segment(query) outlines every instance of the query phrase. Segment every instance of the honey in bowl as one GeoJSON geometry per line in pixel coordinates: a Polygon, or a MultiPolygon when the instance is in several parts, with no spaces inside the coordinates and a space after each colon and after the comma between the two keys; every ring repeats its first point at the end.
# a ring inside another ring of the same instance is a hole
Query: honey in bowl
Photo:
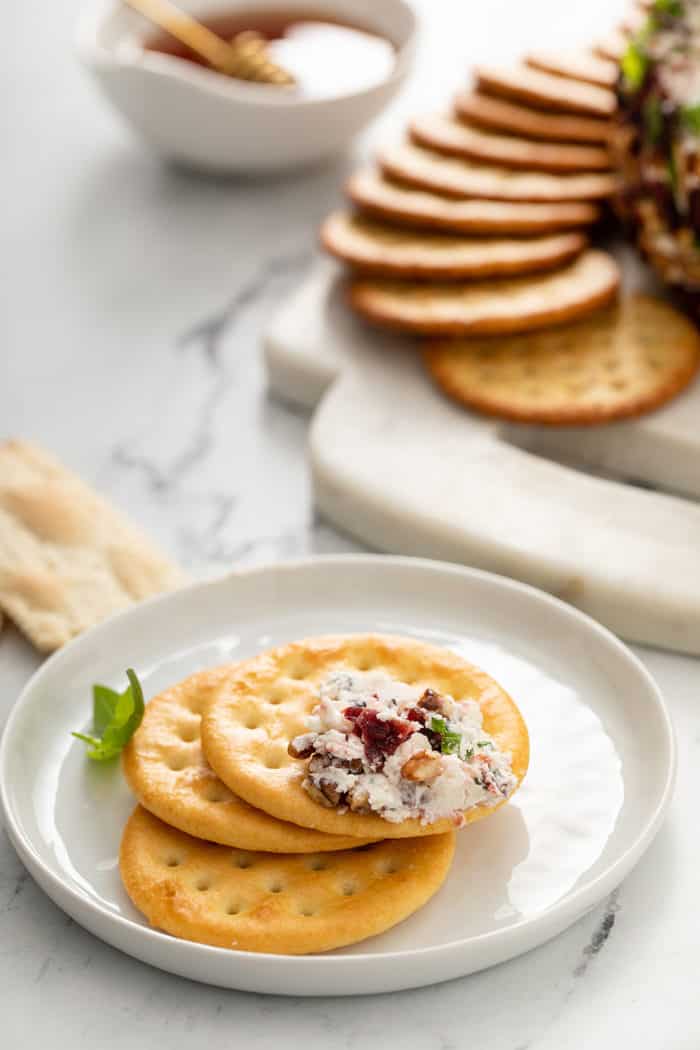
{"type": "MultiPolygon", "coordinates": [[[[294,95],[309,98],[323,98],[352,93],[370,88],[385,80],[391,73],[396,61],[396,48],[387,38],[356,24],[332,19],[327,15],[314,12],[280,11],[242,11],[198,19],[202,24],[225,40],[230,41],[239,34],[251,31],[258,33],[266,40],[268,57],[294,77],[294,95]]],[[[144,40],[144,48],[205,66],[206,62],[194,52],[165,32],[159,32],[144,40]]]]}

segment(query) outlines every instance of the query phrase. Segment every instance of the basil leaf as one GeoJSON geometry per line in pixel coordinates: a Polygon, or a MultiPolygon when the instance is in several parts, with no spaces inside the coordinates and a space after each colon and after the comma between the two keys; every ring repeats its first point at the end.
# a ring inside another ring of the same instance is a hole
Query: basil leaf
{"type": "Polygon", "coordinates": [[[660,14],[667,14],[673,17],[681,17],[683,12],[681,0],[655,0],[654,7],[654,12],[660,14]]]}
{"type": "Polygon", "coordinates": [[[74,732],[73,736],[89,745],[87,757],[96,761],[108,761],[119,754],[140,724],[145,708],[143,693],[139,680],[132,668],[126,671],[129,684],[123,693],[118,693],[104,686],[96,684],[93,688],[93,729],[99,736],[74,732]]]}
{"type": "Polygon", "coordinates": [[[93,687],[93,728],[96,733],[101,734],[104,730],[111,720],[120,694],[113,690],[105,686],[96,683],[93,687]]]}
{"type": "Polygon", "coordinates": [[[476,746],[480,748],[493,748],[493,743],[488,740],[482,740],[476,742],[476,746]]]}

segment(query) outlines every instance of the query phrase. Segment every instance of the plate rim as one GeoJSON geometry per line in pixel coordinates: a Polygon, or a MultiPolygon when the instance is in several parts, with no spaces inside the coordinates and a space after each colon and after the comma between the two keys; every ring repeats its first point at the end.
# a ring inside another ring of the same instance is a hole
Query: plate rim
{"type": "MultiPolygon", "coordinates": [[[[664,783],[657,802],[629,848],[588,883],[572,891],[532,917],[523,918],[504,929],[499,929],[435,945],[382,952],[341,955],[317,953],[294,956],[277,953],[253,953],[256,960],[274,965],[287,964],[292,960],[299,967],[313,968],[321,959],[326,966],[358,969],[370,963],[379,965],[418,957],[424,959],[466,949],[490,946],[500,939],[515,937],[525,928],[541,928],[563,914],[567,919],[564,929],[619,885],[650,845],[660,827],[672,797],[677,773],[677,745],[671,717],[660,687],[637,655],[615,634],[586,613],[544,590],[493,572],[436,559],[366,553],[343,553],[306,556],[237,567],[219,575],[190,583],[123,609],[81,634],[53,654],[30,676],[11,708],[0,739],[0,808],[9,838],[25,866],[56,905],[67,911],[66,896],[79,914],[84,908],[97,913],[101,920],[135,938],[172,947],[173,936],[120,915],[75,888],[46,864],[20,826],[9,797],[8,773],[10,742],[23,709],[29,705],[36,685],[65,659],[72,658],[77,649],[111,630],[115,623],[197,592],[235,582],[245,576],[300,572],[318,565],[381,564],[402,569],[448,574],[513,591],[548,606],[594,634],[642,677],[662,719],[668,759],[664,783]]],[[[191,941],[180,941],[181,947],[203,960],[250,960],[251,952],[213,946],[191,941]]],[[[89,931],[102,940],[108,937],[89,931]]]]}

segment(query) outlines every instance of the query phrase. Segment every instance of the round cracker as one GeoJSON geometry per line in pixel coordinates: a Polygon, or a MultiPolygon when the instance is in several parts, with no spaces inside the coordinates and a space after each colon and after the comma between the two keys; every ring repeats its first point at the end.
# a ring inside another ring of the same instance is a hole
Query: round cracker
{"type": "Polygon", "coordinates": [[[477,92],[462,92],[455,98],[455,111],[461,119],[485,128],[530,138],[569,143],[607,143],[610,136],[610,121],[581,116],[540,111],[477,92]]]}
{"type": "Polygon", "coordinates": [[[600,207],[589,202],[529,203],[485,200],[453,200],[425,190],[412,188],[389,180],[373,169],[364,169],[351,177],[346,185],[346,192],[353,204],[368,214],[400,225],[476,234],[532,235],[592,224],[600,217],[600,207]]]}
{"type": "Polygon", "coordinates": [[[622,27],[621,27],[595,43],[592,48],[593,52],[603,58],[619,63],[628,48],[630,40],[630,34],[622,27]]]}
{"type": "Polygon", "coordinates": [[[426,365],[439,386],[452,398],[489,415],[524,422],[581,425],[592,424],[639,415],[668,401],[689,383],[700,365],[700,335],[689,320],[663,301],[645,296],[634,296],[569,328],[493,340],[455,341],[432,344],[425,352],[426,365]]]}
{"type": "MultiPolygon", "coordinates": [[[[527,729],[513,700],[489,675],[448,651],[412,640],[371,635],[311,639],[283,646],[241,664],[208,706],[201,724],[205,753],[222,780],[245,799],[279,818],[329,833],[392,838],[438,834],[453,826],[448,818],[428,825],[414,819],[395,824],[375,814],[364,814],[327,808],[313,800],[302,786],[307,763],[289,756],[286,747],[295,736],[306,731],[306,719],[318,702],[318,686],[331,670],[344,667],[381,670],[400,680],[447,693],[459,700],[469,697],[481,705],[485,731],[491,734],[501,749],[512,753],[512,769],[520,783],[527,769],[529,754],[527,729]]],[[[499,806],[474,806],[464,814],[469,823],[489,815],[499,806]]]]}
{"type": "Polygon", "coordinates": [[[618,77],[618,67],[615,62],[604,58],[590,51],[562,52],[543,52],[537,51],[526,54],[525,61],[526,65],[544,72],[609,89],[614,88],[618,77]]]}
{"type": "Polygon", "coordinates": [[[239,851],[193,838],[159,820],[140,806],[135,809],[124,830],[120,852],[120,871],[127,894],[153,926],[186,940],[237,950],[291,954],[326,951],[379,934],[411,915],[439,889],[449,870],[455,848],[455,832],[418,839],[396,840],[376,843],[368,847],[309,856],[239,851]]]}
{"type": "Polygon", "coordinates": [[[356,278],[349,284],[348,297],[351,306],[370,321],[403,331],[432,334],[494,334],[519,332],[561,324],[585,315],[610,301],[616,294],[619,283],[619,270],[612,257],[602,251],[588,250],[567,266],[552,273],[456,285],[443,283],[429,285],[378,278],[356,278]]]}
{"type": "Polygon", "coordinates": [[[435,114],[413,120],[411,127],[411,137],[418,143],[442,153],[509,168],[557,173],[563,172],[605,171],[611,167],[608,150],[596,146],[548,142],[485,131],[445,115],[435,114]]]}
{"type": "Polygon", "coordinates": [[[323,247],[331,254],[363,272],[421,279],[441,279],[495,276],[537,271],[554,267],[570,260],[584,249],[588,239],[581,233],[564,233],[547,237],[519,239],[469,238],[398,229],[359,215],[337,212],[330,215],[323,224],[320,236],[323,247]]]}
{"type": "Polygon", "coordinates": [[[200,730],[201,711],[212,695],[230,675],[230,668],[223,667],[194,674],[149,701],[140,726],[123,752],[123,770],[130,787],[144,807],[167,823],[195,837],[229,846],[280,853],[308,853],[344,849],[358,844],[357,839],[322,834],[281,821],[253,807],[232,793],[219,779],[206,761],[202,752],[200,730]]]}
{"type": "Polygon", "coordinates": [[[523,64],[509,68],[480,66],[473,71],[478,89],[485,93],[516,100],[525,104],[560,112],[579,113],[601,117],[610,117],[615,112],[617,104],[614,92],[608,89],[540,71],[523,64]]]}
{"type": "Polygon", "coordinates": [[[380,166],[386,174],[406,183],[458,198],[472,197],[523,202],[550,202],[597,199],[612,196],[617,182],[612,175],[603,173],[568,174],[516,171],[482,164],[462,158],[450,157],[407,141],[382,151],[379,157],[380,166]]]}

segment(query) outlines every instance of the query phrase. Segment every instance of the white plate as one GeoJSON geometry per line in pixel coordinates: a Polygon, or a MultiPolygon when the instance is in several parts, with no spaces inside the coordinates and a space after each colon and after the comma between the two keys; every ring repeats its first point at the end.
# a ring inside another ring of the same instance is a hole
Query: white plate
{"type": "Polygon", "coordinates": [[[83,926],[116,947],[155,966],[197,980],[245,990],[303,995],[369,993],[429,984],[478,970],[533,948],[564,929],[614,888],[636,863],[658,829],[671,794],[675,762],[672,728],[658,688],[637,659],[611,634],[575,609],[529,587],[481,572],[429,561],[371,556],[348,556],[309,560],[240,572],[145,603],[90,631],[50,659],[30,681],[8,720],[0,752],[0,795],[10,836],[28,869],[53,900],[83,926]],[[460,833],[457,855],[448,881],[426,907],[393,930],[351,948],[324,955],[297,957],[247,954],[181,941],[148,927],[126,897],[118,878],[117,857],[121,829],[132,804],[117,763],[108,769],[89,762],[69,731],[87,723],[92,682],[120,685],[126,666],[135,666],[150,696],[195,670],[306,635],[367,630],[398,633],[444,644],[482,665],[512,693],[530,726],[532,749],[530,772],[512,804],[460,833]]]}

